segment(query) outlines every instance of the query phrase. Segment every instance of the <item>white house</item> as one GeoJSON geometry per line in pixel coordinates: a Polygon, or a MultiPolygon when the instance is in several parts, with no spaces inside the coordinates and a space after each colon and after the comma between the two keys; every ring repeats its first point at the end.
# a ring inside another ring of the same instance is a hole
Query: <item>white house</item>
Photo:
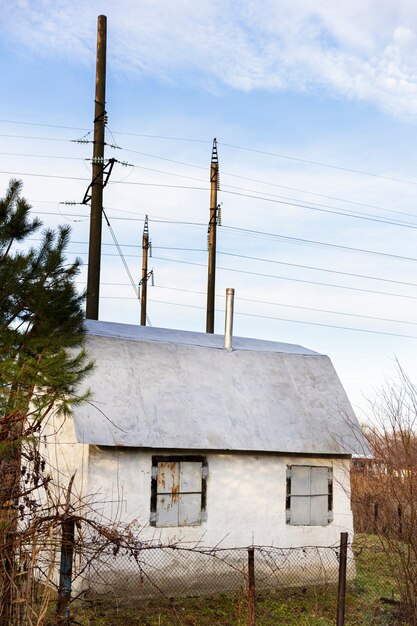
{"type": "Polygon", "coordinates": [[[341,530],[353,531],[349,489],[350,455],[362,452],[357,436],[358,424],[345,392],[328,357],[296,345],[235,337],[232,350],[225,349],[223,336],[87,320],[87,348],[97,367],[86,384],[93,391],[93,401],[75,409],[73,421],[66,421],[58,430],[52,461],[69,477],[76,469],[76,487],[81,496],[89,495],[98,502],[93,506],[109,519],[137,520],[143,540],[157,537],[163,544],[175,539],[206,546],[236,547],[253,544],[284,547],[303,546],[327,546],[338,542],[341,530]]]}

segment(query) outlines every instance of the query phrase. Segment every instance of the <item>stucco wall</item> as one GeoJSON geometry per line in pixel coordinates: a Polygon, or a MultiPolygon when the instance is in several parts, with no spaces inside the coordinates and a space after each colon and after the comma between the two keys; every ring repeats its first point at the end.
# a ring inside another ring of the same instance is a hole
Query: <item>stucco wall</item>
{"type": "Polygon", "coordinates": [[[338,542],[341,531],[353,532],[349,495],[349,460],[336,459],[244,454],[224,454],[206,453],[209,475],[207,485],[207,519],[198,526],[184,527],[156,528],[149,526],[151,490],[151,452],[132,449],[101,448],[90,446],[87,492],[95,495],[97,502],[94,509],[103,513],[106,518],[119,519],[124,522],[137,521],[142,539],[159,539],[164,545],[174,540],[185,541],[211,547],[219,544],[223,547],[247,546],[253,543],[259,545],[273,545],[281,547],[309,546],[327,546],[338,542]],[[333,468],[333,522],[325,526],[293,526],[286,523],[286,467],[291,464],[320,465],[333,468]]]}
{"type": "MultiPolygon", "coordinates": [[[[183,546],[234,548],[252,545],[286,548],[305,546],[328,546],[338,543],[341,531],[353,532],[349,496],[349,460],[337,459],[245,454],[206,454],[209,473],[207,485],[207,519],[198,526],[158,528],[149,525],[150,515],[152,455],[159,453],[133,449],[99,448],[91,445],[89,455],[88,492],[96,494],[94,509],[109,519],[127,522],[136,521],[139,537],[143,540],[152,540],[165,545],[176,542],[183,546]],[[286,471],[289,464],[319,465],[333,468],[333,521],[325,526],[293,526],[286,523],[286,471]]],[[[243,549],[227,553],[227,563],[223,559],[227,551],[218,557],[186,553],[173,550],[141,551],[139,563],[120,554],[114,557],[111,553],[89,570],[87,585],[91,590],[105,594],[114,593],[119,597],[126,598],[158,596],[160,588],[167,596],[209,594],[219,591],[237,590],[244,586],[247,567],[247,550],[243,549]]],[[[286,587],[337,582],[338,564],[336,552],[324,548],[292,552],[290,556],[285,552],[270,551],[269,559],[262,558],[259,551],[255,551],[255,557],[258,586],[275,586],[286,587]],[[271,580],[271,558],[275,574],[271,580]]],[[[178,454],[179,450],[172,450],[170,454],[178,454]]],[[[354,571],[351,563],[349,575],[354,571]]]]}
{"type": "MultiPolygon", "coordinates": [[[[197,526],[161,528],[150,526],[152,455],[187,454],[182,451],[147,451],[139,449],[100,448],[76,442],[71,420],[51,419],[46,430],[48,434],[42,448],[47,454],[50,470],[54,475],[54,483],[64,496],[69,479],[75,474],[72,501],[76,508],[84,501],[90,503],[83,513],[96,516],[100,521],[134,522],[137,535],[143,542],[148,540],[165,545],[177,542],[184,546],[233,548],[253,545],[286,548],[302,546],[327,546],[338,543],[341,531],[353,532],[349,496],[349,461],[345,459],[315,458],[266,454],[222,454],[198,451],[207,458],[208,466],[206,520],[197,526]],[[286,469],[291,464],[319,465],[333,468],[333,521],[325,526],[293,526],[286,523],[286,469]]],[[[227,564],[216,558],[193,554],[189,557],[176,551],[142,551],[139,558],[141,565],[121,553],[114,557],[111,548],[108,557],[102,554],[74,585],[74,589],[89,588],[94,591],[130,597],[158,595],[156,589],[161,588],[166,595],[200,594],[239,589],[242,585],[247,563],[246,549],[230,552],[227,564]],[[141,567],[152,576],[141,576],[141,567]]],[[[321,580],[336,581],[338,564],[335,552],[326,551],[325,558],[316,551],[307,551],[289,567],[285,554],[280,585],[317,584],[321,580]],[[320,566],[327,560],[326,571],[320,566]]],[[[265,560],[257,556],[256,568],[259,585],[265,560]]],[[[78,554],[75,570],[85,565],[82,556],[78,554]]],[[[268,585],[270,570],[266,567],[265,580],[268,585]]]]}
{"type": "Polygon", "coordinates": [[[47,421],[43,424],[42,435],[40,441],[40,451],[46,460],[46,472],[52,476],[55,496],[60,496],[62,502],[66,502],[67,489],[72,477],[74,477],[71,488],[71,502],[77,510],[83,506],[84,496],[89,493],[88,462],[90,445],[78,443],[75,434],[73,420],[56,414],[51,414],[47,421]]]}

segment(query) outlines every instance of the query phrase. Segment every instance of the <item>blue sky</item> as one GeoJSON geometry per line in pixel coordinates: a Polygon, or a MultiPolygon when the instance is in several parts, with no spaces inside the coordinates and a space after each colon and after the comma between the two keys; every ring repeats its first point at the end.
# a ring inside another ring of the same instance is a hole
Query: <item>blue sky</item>
{"type": "MultiPolygon", "coordinates": [[[[144,215],[149,214],[155,284],[149,291],[149,315],[153,325],[198,330],[205,329],[206,239],[209,200],[208,177],[212,138],[218,138],[223,226],[219,229],[216,332],[222,332],[225,287],[236,287],[235,334],[300,344],[330,355],[352,401],[361,416],[380,385],[394,376],[396,357],[414,381],[417,375],[414,355],[417,344],[417,261],[397,257],[416,258],[417,128],[417,9],[413,2],[350,1],[310,3],[306,0],[251,2],[134,1],[105,2],[0,1],[0,68],[4,90],[0,105],[0,178],[4,190],[12,172],[24,180],[24,193],[47,226],[67,222],[73,226],[71,252],[86,260],[89,215],[86,207],[65,207],[61,201],[80,201],[89,182],[91,146],[71,142],[91,129],[93,112],[97,14],[108,15],[107,140],[123,148],[106,154],[128,161],[136,167],[116,166],[103,203],[136,281],[140,275],[139,249],[144,215]],[[334,245],[377,252],[373,254],[342,250],[334,245]],[[160,223],[160,219],[186,221],[194,224],[160,223]],[[235,228],[277,235],[272,237],[235,228]],[[307,244],[306,240],[332,245],[307,244]]],[[[105,224],[103,238],[101,319],[138,323],[139,305],[105,224]]]]}

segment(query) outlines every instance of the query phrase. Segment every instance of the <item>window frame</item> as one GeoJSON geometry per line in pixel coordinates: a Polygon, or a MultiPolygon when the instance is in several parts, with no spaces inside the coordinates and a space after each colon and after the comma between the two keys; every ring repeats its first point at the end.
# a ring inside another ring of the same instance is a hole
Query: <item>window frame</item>
{"type": "Polygon", "coordinates": [[[308,526],[312,527],[321,526],[327,526],[333,522],[333,466],[325,465],[290,464],[292,465],[287,465],[286,476],[286,524],[293,526],[308,526]],[[310,502],[315,495],[327,495],[327,521],[323,524],[312,524],[311,519],[309,523],[294,523],[291,519],[291,497],[308,498],[310,502]],[[327,494],[313,494],[313,493],[302,495],[292,495],[291,490],[291,486],[292,472],[294,467],[310,468],[310,477],[313,469],[326,469],[328,477],[328,487],[327,494]]]}
{"type": "Polygon", "coordinates": [[[158,528],[171,527],[169,526],[158,526],[157,521],[158,473],[158,463],[171,463],[194,462],[201,463],[201,519],[199,524],[192,524],[188,525],[178,524],[171,526],[173,527],[196,526],[207,520],[207,489],[208,467],[207,457],[200,455],[152,455],[151,485],[150,516],[150,525],[158,528]]]}

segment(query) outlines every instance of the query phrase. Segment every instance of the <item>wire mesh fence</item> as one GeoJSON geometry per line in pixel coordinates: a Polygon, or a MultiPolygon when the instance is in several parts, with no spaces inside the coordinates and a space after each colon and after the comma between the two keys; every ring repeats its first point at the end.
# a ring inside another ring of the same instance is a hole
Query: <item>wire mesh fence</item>
{"type": "MultiPolygon", "coordinates": [[[[410,623],[401,612],[401,590],[398,584],[398,573],[393,570],[392,561],[374,535],[356,535],[354,543],[347,546],[346,573],[346,605],[343,620],[337,623],[341,545],[292,547],[258,546],[228,549],[181,545],[171,546],[143,546],[133,549],[113,544],[84,540],[75,546],[71,579],[71,604],[67,620],[58,623],[94,624],[164,626],[182,625],[193,626],[232,625],[269,626],[273,624],[290,626],[311,625],[330,626],[335,624],[385,626],[410,623]]],[[[44,616],[45,621],[33,623],[57,624],[54,617],[59,582],[59,542],[56,537],[49,546],[21,547],[19,553],[20,572],[19,587],[16,591],[16,610],[24,611],[26,602],[31,611],[44,616]]],[[[22,614],[21,624],[32,623],[22,614]]]]}
{"type": "Polygon", "coordinates": [[[121,602],[125,599],[130,603],[133,599],[160,598],[178,598],[194,595],[209,595],[234,591],[241,588],[247,576],[247,550],[205,550],[165,547],[144,549],[136,559],[130,554],[119,554],[115,556],[108,554],[101,554],[99,558],[90,563],[86,575],[89,587],[96,593],[106,594],[113,593],[119,597],[121,602]]]}
{"type": "Polygon", "coordinates": [[[138,621],[131,623],[155,625],[189,624],[205,626],[210,624],[281,624],[285,625],[314,624],[382,624],[391,626],[396,623],[394,614],[399,596],[399,591],[383,551],[366,537],[363,541],[356,539],[354,545],[348,544],[346,567],[346,607],[344,621],[337,622],[338,588],[340,557],[340,546],[285,548],[270,546],[252,546],[248,548],[224,549],[208,549],[182,546],[145,548],[135,555],[122,551],[103,551],[92,559],[78,579],[79,588],[84,589],[84,601],[82,606],[98,615],[107,615],[110,623],[118,624],[116,616],[130,610],[138,621]],[[254,580],[251,584],[250,567],[250,551],[253,551],[254,580]]]}
{"type": "Polygon", "coordinates": [[[350,569],[355,571],[355,577],[351,579],[352,584],[357,591],[367,591],[372,597],[395,601],[400,601],[400,590],[398,584],[398,571],[393,571],[393,564],[394,558],[392,554],[387,559],[387,547],[379,544],[374,536],[366,535],[356,535],[352,550],[348,557],[350,569]]]}
{"type": "MultiPolygon", "coordinates": [[[[176,547],[154,547],[142,550],[136,558],[130,554],[104,552],[92,559],[83,575],[85,583],[90,590],[98,594],[116,594],[122,603],[124,596],[129,603],[135,598],[141,599],[158,597],[177,598],[193,595],[211,595],[237,591],[248,588],[248,548],[222,549],[207,549],[176,547]]],[[[336,547],[318,547],[282,548],[267,546],[253,546],[256,572],[256,587],[260,590],[315,586],[325,586],[338,583],[338,551],[336,547]]],[[[354,561],[352,557],[349,575],[354,575],[354,561]]]]}

